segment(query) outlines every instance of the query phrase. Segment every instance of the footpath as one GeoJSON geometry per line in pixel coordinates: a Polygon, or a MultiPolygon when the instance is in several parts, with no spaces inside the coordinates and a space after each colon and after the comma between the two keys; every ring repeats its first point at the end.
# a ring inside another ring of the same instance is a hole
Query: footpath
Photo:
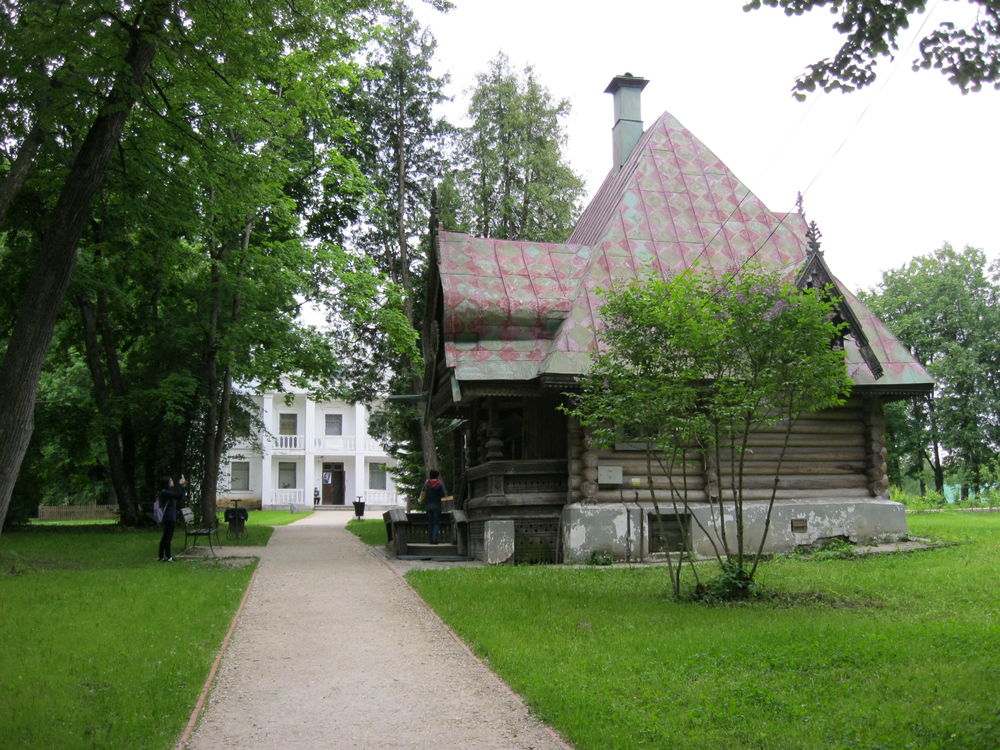
{"type": "Polygon", "coordinates": [[[253,550],[262,557],[203,706],[199,706],[177,750],[359,749],[442,750],[571,750],[555,733],[532,716],[521,700],[461,643],[400,576],[402,568],[384,559],[345,529],[350,513],[320,512],[287,526],[277,527],[267,547],[253,550]]]}

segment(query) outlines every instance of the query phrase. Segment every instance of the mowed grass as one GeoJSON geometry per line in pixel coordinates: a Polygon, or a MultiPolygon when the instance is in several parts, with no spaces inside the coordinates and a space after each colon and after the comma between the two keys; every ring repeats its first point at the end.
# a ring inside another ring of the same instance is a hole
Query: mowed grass
{"type": "MultiPolygon", "coordinates": [[[[128,530],[113,526],[72,526],[7,531],[0,539],[0,737],[3,746],[21,750],[63,748],[169,749],[176,742],[196,701],[214,657],[250,579],[254,566],[232,567],[213,561],[160,563],[154,558],[160,530],[128,530]]],[[[181,546],[175,535],[175,552],[181,546]]]]}
{"type": "Polygon", "coordinates": [[[383,520],[367,519],[359,519],[353,518],[347,522],[347,530],[353,533],[357,536],[366,544],[374,546],[385,545],[388,541],[385,522],[383,520]]]}
{"type": "Polygon", "coordinates": [[[941,513],[910,516],[910,533],[962,542],[933,550],[844,561],[782,557],[762,567],[759,579],[775,597],[751,604],[712,606],[671,601],[664,570],[647,568],[494,567],[412,572],[407,576],[418,591],[478,654],[579,750],[662,748],[999,748],[1000,737],[1000,513],[941,513]]]}

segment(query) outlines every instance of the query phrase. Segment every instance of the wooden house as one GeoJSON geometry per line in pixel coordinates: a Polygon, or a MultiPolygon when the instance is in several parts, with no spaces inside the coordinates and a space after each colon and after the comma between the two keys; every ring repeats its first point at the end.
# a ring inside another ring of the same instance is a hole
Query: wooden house
{"type": "MultiPolygon", "coordinates": [[[[459,514],[467,522],[469,553],[486,560],[565,561],[585,559],[595,550],[634,560],[649,559],[666,543],[651,520],[653,511],[642,453],[623,443],[607,451],[593,450],[582,427],[556,409],[579,375],[588,370],[602,300],[595,290],[645,270],[668,275],[693,265],[726,269],[742,266],[750,257],[805,284],[833,284],[843,299],[840,312],[849,329],[843,345],[854,391],[845,406],[799,419],[782,469],[767,550],[781,550],[835,535],[857,540],[902,535],[907,531],[903,507],[887,498],[883,403],[931,392],[932,380],[906,348],[830,271],[801,213],[772,213],[707,147],[667,112],[643,130],[639,95],[647,81],[628,74],[614,78],[606,91],[614,96],[613,167],[565,243],[552,244],[479,238],[434,227],[425,336],[428,347],[425,418],[451,417],[455,474],[449,478],[459,514]]],[[[759,534],[776,450],[774,435],[757,434],[744,496],[752,500],[746,513],[751,535],[759,534]]],[[[708,513],[708,494],[720,491],[706,480],[694,485],[692,514],[708,513]]],[[[710,541],[685,517],[694,553],[708,554],[710,541]]]]}

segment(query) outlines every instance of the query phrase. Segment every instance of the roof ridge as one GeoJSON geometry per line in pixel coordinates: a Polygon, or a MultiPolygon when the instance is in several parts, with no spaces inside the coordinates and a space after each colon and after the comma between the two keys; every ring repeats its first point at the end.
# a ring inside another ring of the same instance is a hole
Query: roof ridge
{"type": "Polygon", "coordinates": [[[645,130],[633,149],[625,163],[620,167],[612,167],[601,186],[581,215],[566,243],[593,245],[605,230],[617,207],[626,186],[635,172],[640,160],[640,155],[646,147],[654,132],[664,118],[672,116],[665,110],[650,127],[645,130]]]}

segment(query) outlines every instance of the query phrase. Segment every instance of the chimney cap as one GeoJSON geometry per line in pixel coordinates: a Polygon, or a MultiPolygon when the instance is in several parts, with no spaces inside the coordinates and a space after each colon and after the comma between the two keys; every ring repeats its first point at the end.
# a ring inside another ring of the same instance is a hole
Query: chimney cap
{"type": "Polygon", "coordinates": [[[626,72],[625,74],[617,76],[609,83],[604,93],[614,94],[621,88],[636,88],[640,91],[643,90],[649,81],[643,77],[634,76],[630,73],[626,72]]]}

